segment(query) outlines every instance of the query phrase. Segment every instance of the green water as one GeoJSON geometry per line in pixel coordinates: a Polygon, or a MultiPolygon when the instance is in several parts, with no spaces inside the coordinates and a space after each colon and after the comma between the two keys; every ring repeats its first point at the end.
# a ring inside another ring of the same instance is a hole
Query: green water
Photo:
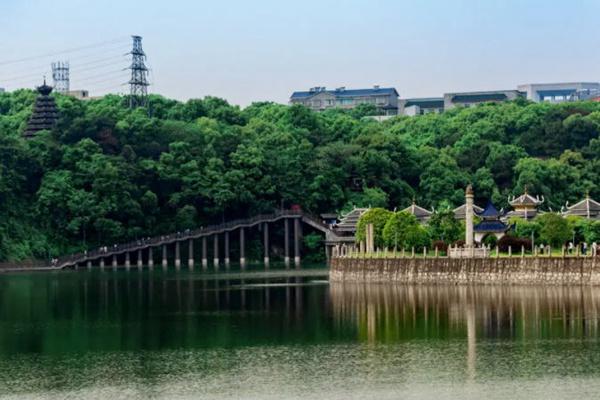
{"type": "Polygon", "coordinates": [[[600,394],[600,354],[598,323],[600,308],[600,290],[588,288],[433,287],[328,284],[321,270],[313,270],[298,276],[293,273],[207,275],[201,273],[94,271],[0,275],[0,398],[135,399],[156,398],[195,399],[528,399],[599,398],[600,394]]]}

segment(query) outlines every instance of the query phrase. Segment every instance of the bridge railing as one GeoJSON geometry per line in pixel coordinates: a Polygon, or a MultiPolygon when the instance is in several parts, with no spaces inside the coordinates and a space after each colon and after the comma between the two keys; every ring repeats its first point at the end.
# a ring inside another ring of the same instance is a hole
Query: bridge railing
{"type": "Polygon", "coordinates": [[[316,217],[299,210],[277,210],[269,214],[260,214],[250,218],[234,220],[192,230],[187,230],[173,234],[162,235],[151,238],[145,238],[122,244],[110,246],[104,246],[90,251],[77,253],[57,259],[53,264],[58,267],[68,265],[103,256],[122,253],[126,251],[141,249],[188,239],[205,236],[228,230],[232,230],[237,227],[253,225],[262,221],[266,222],[286,216],[306,218],[326,229],[333,230],[333,229],[316,217]]]}

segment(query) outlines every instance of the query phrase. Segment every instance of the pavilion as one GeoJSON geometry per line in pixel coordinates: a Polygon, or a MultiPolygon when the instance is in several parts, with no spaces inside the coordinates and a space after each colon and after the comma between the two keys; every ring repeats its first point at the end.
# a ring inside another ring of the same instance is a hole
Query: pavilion
{"type": "Polygon", "coordinates": [[[562,211],[563,216],[577,216],[589,219],[600,220],[600,203],[590,198],[589,192],[584,199],[573,205],[570,207],[568,201],[562,211]]]}
{"type": "Polygon", "coordinates": [[[412,205],[402,210],[402,212],[406,212],[411,214],[416,217],[416,219],[420,222],[418,223],[423,223],[427,222],[430,218],[432,216],[433,212],[417,205],[414,199],[413,200],[412,205]]]}
{"type": "MultiPolygon", "coordinates": [[[[460,220],[465,220],[466,218],[466,203],[458,207],[453,210],[455,219],[460,220]]],[[[484,209],[476,205],[473,205],[473,211],[477,214],[483,212],[484,209]]]]}
{"type": "Polygon", "coordinates": [[[524,193],[520,196],[516,198],[513,196],[512,201],[509,197],[509,203],[512,207],[513,211],[508,212],[506,215],[507,218],[514,217],[519,217],[527,220],[535,218],[538,213],[538,207],[545,201],[544,197],[540,198],[539,196],[534,197],[529,194],[526,186],[524,193]]]}
{"type": "Polygon", "coordinates": [[[502,238],[510,228],[510,227],[500,220],[502,213],[498,211],[491,201],[487,204],[486,208],[475,214],[482,220],[473,227],[475,241],[481,243],[486,236],[491,235],[495,236],[498,239],[502,238]]]}

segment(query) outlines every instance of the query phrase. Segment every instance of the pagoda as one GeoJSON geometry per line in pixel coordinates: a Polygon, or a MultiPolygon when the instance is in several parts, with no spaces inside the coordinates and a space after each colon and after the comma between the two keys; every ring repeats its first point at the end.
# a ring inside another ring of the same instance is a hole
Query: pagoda
{"type": "Polygon", "coordinates": [[[53,89],[52,87],[47,85],[45,78],[43,85],[36,88],[39,94],[35,102],[32,114],[27,124],[24,134],[23,134],[25,138],[33,138],[37,132],[44,130],[49,130],[53,129],[58,118],[58,112],[54,98],[50,96],[53,89]]]}
{"type": "Polygon", "coordinates": [[[539,196],[534,197],[528,193],[527,187],[525,187],[524,193],[520,196],[515,199],[514,195],[512,199],[509,198],[509,203],[512,207],[514,209],[505,215],[509,218],[514,217],[518,217],[523,218],[527,220],[532,219],[538,214],[538,207],[544,202],[544,198],[542,195],[541,200],[539,196]]]}
{"type": "Polygon", "coordinates": [[[482,242],[485,237],[489,235],[492,235],[499,239],[503,237],[510,227],[500,220],[502,213],[497,210],[491,201],[487,204],[486,208],[475,214],[482,220],[474,226],[475,240],[477,242],[482,242]]]}

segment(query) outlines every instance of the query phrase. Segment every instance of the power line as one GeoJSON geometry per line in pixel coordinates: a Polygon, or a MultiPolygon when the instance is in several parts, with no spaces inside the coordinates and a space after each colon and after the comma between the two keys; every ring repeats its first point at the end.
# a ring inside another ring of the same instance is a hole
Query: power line
{"type": "MultiPolygon", "coordinates": [[[[38,77],[48,72],[48,63],[44,63],[26,69],[31,70],[35,70],[40,72],[32,72],[25,74],[14,75],[7,78],[0,77],[0,82],[7,82],[16,81],[25,78],[36,76],[38,77]]],[[[79,69],[79,67],[84,66],[92,65],[101,62],[112,60],[123,59],[124,63],[128,60],[125,59],[126,54],[122,53],[118,53],[120,54],[115,54],[105,57],[83,63],[77,62],[82,58],[76,58],[74,62],[70,61],[71,66],[75,65],[75,68],[70,68],[76,72],[81,71],[85,71],[88,69],[79,69]]],[[[22,73],[23,67],[21,67],[17,70],[22,73]]]]}
{"type": "Polygon", "coordinates": [[[114,79],[118,77],[125,77],[122,79],[127,79],[122,70],[118,71],[107,72],[106,74],[101,74],[84,79],[78,79],[74,81],[79,85],[83,84],[88,85],[93,85],[93,84],[98,82],[99,81],[104,81],[96,78],[100,78],[113,77],[113,80],[114,79]]]}
{"type": "Polygon", "coordinates": [[[76,52],[83,50],[105,46],[105,45],[123,42],[126,39],[122,38],[119,38],[108,41],[100,42],[84,46],[48,53],[41,55],[32,56],[19,59],[9,60],[0,62],[0,66],[13,64],[20,63],[37,59],[48,57],[53,57],[57,55],[66,54],[76,52]]]}
{"type": "MultiPolygon", "coordinates": [[[[79,68],[72,68],[72,71],[76,74],[82,72],[88,71],[95,70],[108,67],[111,66],[115,66],[115,62],[113,59],[113,61],[106,63],[98,64],[90,67],[78,69],[79,68]]],[[[124,62],[127,60],[123,58],[124,62]]]]}
{"type": "MultiPolygon", "coordinates": [[[[97,62],[101,62],[109,60],[114,59],[124,58],[127,54],[121,53],[101,58],[83,63],[76,63],[77,67],[85,66],[89,65],[94,64],[97,62]]],[[[71,63],[73,64],[72,60],[71,63]]]]}

